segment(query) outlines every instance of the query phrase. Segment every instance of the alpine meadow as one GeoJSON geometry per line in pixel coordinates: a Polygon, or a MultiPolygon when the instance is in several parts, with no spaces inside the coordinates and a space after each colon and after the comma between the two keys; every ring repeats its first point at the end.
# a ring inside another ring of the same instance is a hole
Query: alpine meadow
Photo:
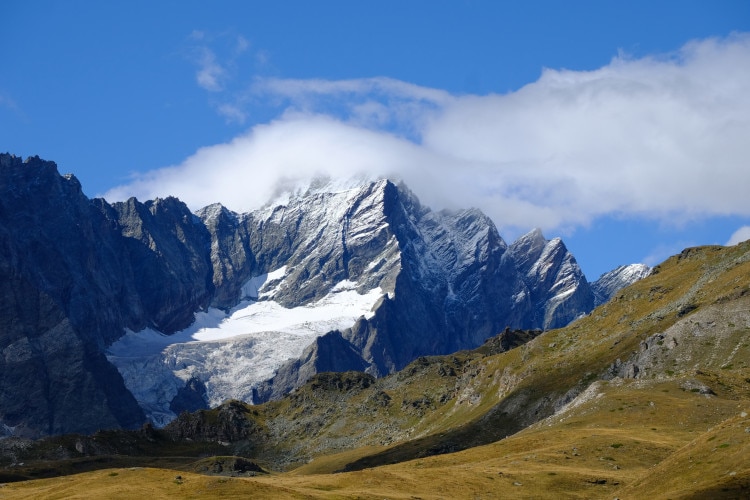
{"type": "Polygon", "coordinates": [[[750,499],[750,91],[750,4],[743,0],[646,2],[546,1],[285,2],[172,0],[127,2],[12,0],[0,4],[0,149],[0,499],[141,498],[378,499],[750,499]]]}

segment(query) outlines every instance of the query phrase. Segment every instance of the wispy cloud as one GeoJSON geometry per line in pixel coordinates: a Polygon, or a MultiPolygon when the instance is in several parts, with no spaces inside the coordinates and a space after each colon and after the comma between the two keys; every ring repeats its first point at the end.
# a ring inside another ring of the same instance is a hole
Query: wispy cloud
{"type": "Polygon", "coordinates": [[[199,86],[204,89],[213,92],[217,92],[224,89],[223,81],[226,77],[227,73],[226,69],[216,61],[216,54],[207,48],[203,47],[198,50],[199,56],[196,61],[198,68],[196,72],[196,80],[199,86]]]}
{"type": "Polygon", "coordinates": [[[13,100],[6,96],[1,92],[0,93],[0,106],[5,107],[11,109],[17,109],[17,106],[13,100]]]}
{"type": "Polygon", "coordinates": [[[732,235],[725,245],[728,246],[732,246],[745,241],[750,240],[750,226],[743,226],[736,230],[732,235]]]}
{"type": "Polygon", "coordinates": [[[229,32],[216,35],[212,35],[204,31],[194,30],[188,37],[189,46],[187,52],[187,59],[196,66],[195,80],[198,86],[212,93],[217,93],[225,91],[234,78],[240,57],[251,49],[251,42],[243,36],[229,32]]]}
{"type": "Polygon", "coordinates": [[[306,179],[319,174],[337,176],[365,173],[375,176],[396,176],[406,181],[424,201],[434,206],[479,206],[502,227],[541,227],[547,230],[578,227],[604,215],[636,215],[670,223],[717,215],[750,215],[745,189],[750,183],[750,140],[750,35],[739,34],[723,39],[694,40],[675,53],[637,59],[618,54],[608,65],[591,72],[545,69],[540,79],[513,93],[459,96],[387,78],[333,80],[254,79],[244,95],[218,112],[238,121],[245,118],[253,98],[277,103],[280,111],[276,121],[256,126],[230,143],[204,148],[178,166],[151,172],[107,194],[112,199],[134,194],[144,198],[176,194],[195,208],[218,200],[239,211],[264,204],[280,177],[306,179]]]}
{"type": "Polygon", "coordinates": [[[287,79],[273,78],[259,79],[253,86],[254,91],[267,93],[278,96],[282,96],[296,101],[309,99],[316,96],[334,96],[338,98],[366,94],[370,95],[375,94],[388,96],[392,98],[401,98],[438,104],[443,104],[453,100],[452,96],[447,92],[442,90],[422,87],[417,85],[386,77],[375,77],[371,78],[342,80],[304,79],[287,79]]]}
{"type": "Polygon", "coordinates": [[[247,118],[247,113],[239,106],[227,103],[219,104],[217,108],[218,113],[226,118],[230,122],[237,123],[241,124],[245,122],[247,118]]]}
{"type": "Polygon", "coordinates": [[[256,78],[244,96],[245,102],[261,99],[270,100],[280,107],[285,107],[286,113],[293,112],[334,116],[350,125],[377,129],[419,140],[422,130],[430,114],[443,108],[455,99],[451,94],[443,90],[424,87],[386,77],[367,78],[343,80],[256,78]]]}
{"type": "Polygon", "coordinates": [[[243,53],[247,51],[250,47],[250,42],[246,38],[241,35],[238,35],[235,40],[235,53],[238,55],[243,53]]]}

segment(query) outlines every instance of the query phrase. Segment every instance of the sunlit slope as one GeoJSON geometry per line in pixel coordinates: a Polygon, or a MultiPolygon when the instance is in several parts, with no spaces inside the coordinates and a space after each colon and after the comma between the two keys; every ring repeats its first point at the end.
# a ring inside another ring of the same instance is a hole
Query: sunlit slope
{"type": "MultiPolygon", "coordinates": [[[[624,291],[612,301],[567,328],[548,332],[514,350],[477,361],[467,370],[475,375],[456,388],[463,397],[457,397],[435,422],[436,432],[428,434],[420,439],[397,445],[373,457],[350,465],[349,469],[376,465],[483,444],[502,438],[558,411],[596,381],[636,375],[640,381],[696,374],[696,370],[723,375],[747,372],[750,361],[750,320],[748,302],[750,279],[749,244],[737,247],[706,247],[687,250],[658,267],[655,275],[639,282],[624,291]]],[[[689,389],[700,390],[696,384],[689,389]]]]}

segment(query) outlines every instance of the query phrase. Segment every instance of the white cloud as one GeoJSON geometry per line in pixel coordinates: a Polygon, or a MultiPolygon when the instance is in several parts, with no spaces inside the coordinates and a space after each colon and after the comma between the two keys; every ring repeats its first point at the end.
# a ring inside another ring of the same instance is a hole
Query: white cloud
{"type": "Polygon", "coordinates": [[[725,245],[728,246],[732,246],[750,239],[750,226],[743,226],[734,232],[730,238],[725,245]]]}
{"type": "Polygon", "coordinates": [[[662,218],[750,212],[742,193],[750,182],[747,160],[750,147],[750,117],[750,37],[737,37],[725,42],[712,40],[688,45],[674,57],[662,60],[652,58],[636,60],[617,58],[606,67],[590,72],[546,70],[538,81],[514,93],[482,97],[470,96],[454,100],[424,131],[424,145],[450,156],[483,164],[492,172],[488,177],[501,196],[518,196],[539,205],[555,207],[566,221],[583,222],[595,216],[610,213],[636,214],[662,218]]]}
{"type": "Polygon", "coordinates": [[[377,132],[350,126],[328,117],[316,115],[310,116],[294,115],[269,124],[256,127],[247,134],[236,138],[229,143],[203,148],[180,165],[150,172],[140,176],[130,184],[113,189],[104,196],[112,201],[133,195],[146,199],[176,194],[194,209],[219,201],[236,210],[248,210],[262,205],[275,194],[279,182],[303,182],[319,175],[326,175],[336,178],[375,172],[387,175],[411,169],[424,155],[419,147],[405,140],[377,132]]]}
{"type": "MultiPolygon", "coordinates": [[[[453,96],[446,92],[385,78],[334,81],[265,79],[255,81],[250,92],[277,101],[287,109],[276,121],[258,126],[230,143],[204,148],[178,166],[149,173],[107,194],[112,199],[134,194],[142,198],[175,194],[195,208],[218,200],[238,211],[264,204],[280,178],[306,179],[315,174],[341,176],[358,173],[399,176],[426,202],[434,206],[479,206],[502,227],[541,227],[546,230],[575,227],[607,214],[645,216],[670,223],[714,215],[750,215],[745,189],[750,183],[750,140],[750,35],[735,35],[728,38],[691,42],[672,55],[634,59],[619,55],[606,66],[593,71],[545,70],[539,80],[508,94],[453,96]]],[[[224,115],[237,119],[246,113],[239,104],[223,110],[224,115]]]]}
{"type": "Polygon", "coordinates": [[[217,92],[223,90],[223,81],[226,76],[226,71],[224,67],[217,62],[215,53],[207,48],[203,47],[199,49],[199,55],[196,61],[198,68],[196,74],[196,80],[199,86],[204,89],[213,92],[217,92]]]}
{"type": "Polygon", "coordinates": [[[241,107],[234,105],[226,103],[218,105],[217,109],[218,113],[226,118],[228,122],[233,123],[237,123],[241,124],[245,122],[247,115],[241,107]]]}

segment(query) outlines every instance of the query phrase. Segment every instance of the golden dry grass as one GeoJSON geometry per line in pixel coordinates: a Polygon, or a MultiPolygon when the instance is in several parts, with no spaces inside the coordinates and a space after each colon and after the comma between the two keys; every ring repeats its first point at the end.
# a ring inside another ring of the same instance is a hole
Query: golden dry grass
{"type": "Polygon", "coordinates": [[[0,498],[243,498],[636,498],[687,498],[704,491],[740,498],[742,484],[750,484],[750,405],[749,390],[736,387],[730,392],[709,397],[682,389],[680,379],[657,381],[633,381],[599,382],[592,388],[591,398],[569,411],[551,417],[507,439],[457,453],[435,456],[356,472],[336,474],[314,473],[348,461],[352,456],[324,457],[295,472],[254,478],[210,477],[159,469],[112,469],[53,479],[9,484],[0,489],[0,498]]]}

